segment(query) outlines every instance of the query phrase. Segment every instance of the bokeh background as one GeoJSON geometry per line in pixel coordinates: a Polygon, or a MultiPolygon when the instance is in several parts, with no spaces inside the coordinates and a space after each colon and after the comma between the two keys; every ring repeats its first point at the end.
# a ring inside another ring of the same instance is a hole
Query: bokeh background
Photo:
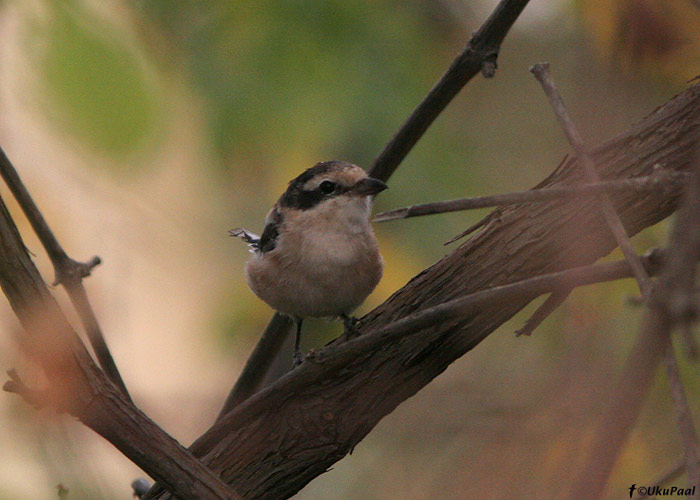
{"type": "MultiPolygon", "coordinates": [[[[247,248],[227,236],[227,230],[240,225],[259,232],[265,214],[293,176],[320,160],[344,159],[366,167],[495,6],[494,0],[209,0],[1,0],[0,5],[0,140],[69,255],[84,260],[97,253],[104,261],[85,282],[116,360],[137,404],[180,441],[187,445],[209,426],[272,311],[246,288],[242,272],[247,248]]],[[[633,282],[619,282],[579,290],[530,338],[513,337],[536,304],[521,313],[384,420],[347,458],[306,487],[296,499],[389,499],[562,498],[582,463],[598,412],[601,392],[613,382],[639,328],[640,311],[625,302],[636,291],[633,282]]],[[[546,59],[585,139],[593,145],[622,131],[677,93],[700,71],[700,9],[694,0],[533,0],[505,41],[495,79],[476,78],[441,116],[401,166],[376,204],[378,210],[442,199],[528,189],[550,172],[569,149],[529,67],[546,59]]],[[[14,395],[0,394],[0,498],[10,500],[56,499],[59,482],[69,489],[69,500],[131,498],[130,481],[144,474],[101,438],[68,417],[32,409],[14,395]]],[[[449,250],[442,243],[486,214],[482,211],[386,223],[376,228],[387,266],[383,281],[359,312],[367,311],[449,250]]],[[[626,497],[630,483],[645,484],[682,453],[664,376],[659,376],[610,482],[605,498],[626,497]]],[[[30,372],[31,364],[16,347],[17,322],[4,300],[0,305],[0,368],[30,372]]],[[[54,278],[43,251],[3,186],[0,192],[11,208],[48,283],[54,278]]],[[[341,330],[338,324],[310,320],[305,347],[319,346],[341,330]]],[[[698,368],[681,356],[682,372],[696,415],[700,415],[698,368]]],[[[634,238],[640,250],[665,242],[666,222],[634,238]]],[[[64,291],[55,288],[55,295],[65,304],[64,291]]]]}

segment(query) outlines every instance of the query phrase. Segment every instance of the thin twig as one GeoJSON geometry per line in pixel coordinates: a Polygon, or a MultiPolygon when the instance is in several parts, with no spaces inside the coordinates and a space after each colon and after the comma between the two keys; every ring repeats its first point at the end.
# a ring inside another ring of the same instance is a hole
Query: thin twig
{"type": "MultiPolygon", "coordinates": [[[[663,362],[665,366],[671,394],[674,402],[677,423],[683,443],[686,470],[689,486],[697,485],[699,488],[700,468],[698,462],[700,458],[700,442],[696,431],[694,427],[692,415],[681,379],[677,361],[670,337],[667,337],[664,351],[663,362]]],[[[694,498],[698,498],[697,494],[694,498]]]]}
{"type": "Polygon", "coordinates": [[[523,326],[523,327],[516,331],[516,336],[522,336],[520,335],[530,336],[538,326],[562,304],[569,296],[572,289],[552,293],[537,309],[528,319],[523,326]]]}
{"type": "MultiPolygon", "coordinates": [[[[668,318],[669,326],[669,333],[677,326],[686,334],[684,338],[688,353],[697,355],[697,346],[689,327],[697,320],[696,287],[696,261],[690,260],[700,256],[700,169],[696,164],[695,168],[691,168],[692,175],[688,181],[682,204],[671,232],[669,248],[673,250],[655,292],[651,306],[659,314],[668,318]]],[[[700,486],[700,444],[681,379],[677,360],[669,337],[665,348],[664,363],[674,403],[676,418],[684,447],[688,484],[700,486]]],[[[696,145],[696,162],[700,163],[700,145],[696,145]]],[[[700,491],[696,491],[695,500],[700,499],[700,491]]]]}
{"type": "Polygon", "coordinates": [[[290,318],[279,313],[275,314],[265,330],[248,359],[239,377],[227,398],[217,419],[221,419],[224,415],[253,394],[259,387],[286,338],[286,335],[280,335],[279,332],[290,332],[293,323],[290,318]]]}
{"type": "MultiPolygon", "coordinates": [[[[382,343],[411,331],[417,331],[431,324],[461,318],[483,308],[497,306],[519,299],[537,296],[546,293],[571,290],[577,287],[635,276],[634,272],[626,259],[610,263],[594,264],[546,274],[509,284],[491,288],[470,294],[417,312],[381,328],[378,332],[382,337],[382,343]]],[[[656,274],[660,269],[665,252],[654,250],[638,258],[643,268],[648,274],[656,274]]]]}
{"type": "MultiPolygon", "coordinates": [[[[562,99],[554,83],[550,73],[548,63],[541,63],[533,66],[530,71],[534,74],[547,96],[568,140],[572,146],[587,178],[589,183],[599,183],[601,180],[593,162],[587,152],[582,139],[570,117],[562,99]]],[[[597,195],[603,215],[617,242],[626,258],[632,267],[642,295],[648,299],[651,291],[651,284],[648,275],[641,264],[624,227],[609,198],[604,192],[597,195]]]]}
{"type": "Polygon", "coordinates": [[[89,276],[92,269],[102,261],[96,256],[86,263],[77,262],[69,257],[54,235],[3,149],[0,147],[0,173],[21,207],[46,251],[54,267],[55,275],[54,285],[63,284],[81,320],[99,363],[109,378],[122,392],[130,400],[128,391],[117,368],[93,310],[89,302],[86,291],[82,283],[82,278],[89,276]]]}
{"type": "Polygon", "coordinates": [[[662,309],[668,314],[673,325],[680,327],[687,352],[693,359],[697,357],[698,347],[692,335],[691,327],[698,317],[698,312],[696,288],[696,268],[695,264],[700,253],[700,145],[696,154],[697,167],[691,168],[691,172],[685,184],[686,189],[682,203],[677,215],[677,220],[672,229],[669,246],[676,249],[674,256],[668,263],[668,268],[669,277],[657,286],[657,291],[654,295],[656,306],[662,309]]]}
{"type": "Polygon", "coordinates": [[[56,402],[51,399],[51,395],[46,391],[37,390],[29,388],[20,377],[16,369],[12,368],[7,371],[7,373],[10,379],[3,386],[3,390],[7,392],[16,394],[20,396],[29,404],[38,409],[43,407],[52,406],[59,411],[63,411],[59,408],[56,408],[56,402]]]}
{"type": "MultiPolygon", "coordinates": [[[[551,76],[548,63],[541,63],[533,66],[530,70],[541,85],[569,142],[574,149],[577,158],[589,183],[600,184],[601,179],[591,158],[588,154],[583,141],[574,124],[551,76]]],[[[595,194],[606,222],[614,236],[626,259],[630,264],[643,297],[648,300],[652,289],[649,277],[633,247],[623,224],[608,195],[604,191],[595,194]]],[[[535,319],[541,322],[561,304],[568,294],[561,293],[545,303],[546,308],[542,311],[538,310],[541,314],[535,319]]]]}
{"type": "Polygon", "coordinates": [[[641,333],[637,338],[613,389],[606,398],[585,465],[574,482],[569,495],[570,500],[591,500],[600,498],[608,478],[619,452],[635,422],[647,395],[662,353],[665,340],[664,333],[668,331],[668,323],[662,315],[654,314],[648,308],[644,317],[641,333]]]}
{"type": "Polygon", "coordinates": [[[700,187],[700,179],[695,174],[690,182],[691,189],[686,190],[682,207],[672,229],[667,257],[661,277],[651,298],[647,303],[649,308],[645,315],[641,333],[636,342],[614,390],[610,393],[604,414],[600,420],[587,463],[571,490],[570,498],[580,500],[599,498],[619,452],[638,415],[662,353],[669,383],[671,387],[676,415],[684,446],[685,462],[689,485],[700,485],[698,461],[700,457],[700,448],[687,401],[679,375],[675,357],[670,349],[670,334],[674,324],[674,315],[670,314],[664,298],[674,289],[676,281],[683,281],[683,273],[694,276],[697,261],[689,263],[690,256],[700,255],[697,249],[690,248],[685,256],[684,249],[695,236],[692,227],[692,217],[683,214],[693,211],[696,195],[692,186],[696,181],[700,187]]]}
{"type": "Polygon", "coordinates": [[[374,218],[374,222],[382,222],[413,217],[507,205],[519,203],[540,202],[563,198],[576,197],[602,193],[610,193],[622,191],[651,191],[679,186],[688,175],[684,172],[660,172],[654,175],[635,178],[603,181],[596,183],[589,183],[572,186],[543,188],[520,192],[474,197],[421,204],[395,209],[377,214],[374,218]]]}
{"type": "Polygon", "coordinates": [[[410,115],[394,137],[390,140],[376,159],[369,171],[370,176],[386,182],[391,175],[432,123],[466,84],[481,71],[485,77],[492,77],[495,73],[497,57],[503,40],[520,14],[527,4],[529,0],[502,0],[487,20],[472,37],[464,50],[452,63],[447,71],[410,115]]]}
{"type": "MultiPolygon", "coordinates": [[[[698,439],[695,432],[673,353],[666,344],[670,344],[669,334],[673,325],[668,316],[651,304],[652,283],[632,245],[628,235],[608,195],[600,192],[597,196],[604,217],[618,244],[634,272],[635,277],[642,295],[651,307],[647,314],[646,326],[636,347],[640,349],[652,349],[648,352],[635,351],[634,355],[643,358],[649,358],[650,363],[647,369],[651,368],[658,359],[657,348],[664,348],[664,362],[672,389],[678,421],[685,447],[689,477],[697,480],[700,476],[697,466],[698,439]]],[[[601,447],[602,460],[597,454],[593,454],[587,470],[589,478],[593,476],[591,469],[596,469],[596,488],[587,487],[587,493],[592,498],[599,498],[619,448],[626,438],[628,429],[636,418],[641,404],[640,400],[633,402],[627,401],[627,406],[617,399],[612,407],[621,412],[626,418],[616,415],[608,415],[602,422],[601,426],[612,424],[611,428],[615,429],[615,421],[630,424],[627,429],[618,428],[616,435],[612,436],[609,428],[598,434],[601,440],[597,444],[601,447]],[[609,443],[603,443],[602,439],[612,438],[616,446],[611,447],[609,443]]],[[[549,71],[549,65],[545,63],[534,66],[530,69],[542,86],[567,137],[575,152],[589,182],[601,182],[593,161],[587,153],[583,141],[571,119],[549,71]]],[[[650,379],[649,373],[642,375],[635,369],[637,361],[633,360],[627,365],[630,371],[625,373],[621,381],[628,384],[637,382],[640,391],[637,395],[640,399],[646,392],[650,379]]],[[[583,487],[581,478],[577,484],[578,488],[583,487]]]]}

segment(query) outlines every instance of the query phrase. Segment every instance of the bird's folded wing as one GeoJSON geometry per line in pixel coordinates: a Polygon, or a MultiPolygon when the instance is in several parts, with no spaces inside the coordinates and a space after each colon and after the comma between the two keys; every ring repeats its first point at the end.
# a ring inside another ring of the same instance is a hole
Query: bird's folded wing
{"type": "Polygon", "coordinates": [[[229,235],[233,237],[238,237],[245,241],[248,245],[253,251],[259,251],[260,238],[259,236],[243,228],[236,228],[229,231],[229,235]]]}

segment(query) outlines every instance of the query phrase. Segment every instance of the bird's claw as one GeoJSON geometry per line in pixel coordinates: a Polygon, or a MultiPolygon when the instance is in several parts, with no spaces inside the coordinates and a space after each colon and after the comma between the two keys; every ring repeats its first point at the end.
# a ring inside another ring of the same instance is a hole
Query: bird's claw
{"type": "Polygon", "coordinates": [[[344,326],[344,336],[346,341],[359,335],[357,327],[359,323],[359,319],[352,316],[344,315],[340,317],[342,317],[344,326]]]}
{"type": "Polygon", "coordinates": [[[305,355],[299,350],[298,350],[294,352],[293,357],[293,368],[295,368],[303,363],[305,359],[305,355]]]}

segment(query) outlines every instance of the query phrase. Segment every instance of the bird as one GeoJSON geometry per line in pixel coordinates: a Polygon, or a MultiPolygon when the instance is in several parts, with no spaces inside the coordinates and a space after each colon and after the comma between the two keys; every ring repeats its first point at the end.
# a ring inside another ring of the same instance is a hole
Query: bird
{"type": "Polygon", "coordinates": [[[296,332],[293,361],[295,367],[305,359],[299,348],[303,320],[308,317],[342,318],[347,339],[354,330],[357,320],[350,315],[376,287],[382,277],[384,264],[370,221],[372,197],[388,188],[385,183],[369,176],[361,167],[345,161],[334,160],[318,163],[291,180],[287,188],[266,216],[264,228],[260,236],[242,228],[232,229],[228,234],[242,239],[249,244],[252,255],[245,265],[245,273],[247,284],[256,296],[280,313],[289,317],[296,323],[296,332]]]}

